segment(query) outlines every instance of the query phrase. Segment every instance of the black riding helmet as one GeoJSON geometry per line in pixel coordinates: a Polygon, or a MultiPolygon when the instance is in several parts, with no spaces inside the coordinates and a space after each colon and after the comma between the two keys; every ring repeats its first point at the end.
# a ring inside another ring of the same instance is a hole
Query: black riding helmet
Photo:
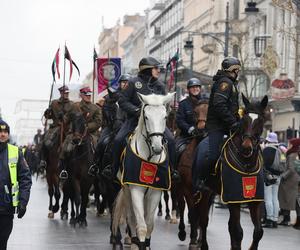
{"type": "Polygon", "coordinates": [[[196,78],[192,78],[188,80],[187,84],[187,88],[191,88],[192,87],[197,86],[201,87],[201,81],[198,79],[196,78]]]}
{"type": "Polygon", "coordinates": [[[119,77],[118,82],[125,81],[129,81],[129,80],[131,77],[131,75],[129,74],[123,74],[119,77]]]}
{"type": "Polygon", "coordinates": [[[236,70],[240,70],[241,68],[241,63],[239,59],[234,57],[228,57],[224,59],[222,63],[222,70],[225,71],[230,72],[234,72],[236,70]]]}
{"type": "Polygon", "coordinates": [[[144,57],[146,58],[142,58],[139,63],[139,71],[141,72],[147,69],[151,69],[155,67],[159,67],[161,64],[158,60],[152,57],[144,57]]]}

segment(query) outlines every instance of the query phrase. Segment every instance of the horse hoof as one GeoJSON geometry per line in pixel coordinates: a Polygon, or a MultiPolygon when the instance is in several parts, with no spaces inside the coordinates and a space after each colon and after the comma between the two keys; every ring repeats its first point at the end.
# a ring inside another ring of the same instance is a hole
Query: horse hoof
{"type": "Polygon", "coordinates": [[[131,238],[128,236],[127,235],[124,239],[124,245],[129,245],[127,246],[131,245],[131,238]]]}
{"type": "Polygon", "coordinates": [[[53,219],[54,217],[54,213],[52,211],[48,213],[48,217],[49,219],[53,219]]]}
{"type": "Polygon", "coordinates": [[[159,210],[157,216],[162,216],[162,212],[160,211],[159,210]]]}
{"type": "Polygon", "coordinates": [[[179,231],[178,236],[178,238],[181,240],[179,241],[184,241],[186,238],[186,232],[184,231],[179,231]]]}
{"type": "Polygon", "coordinates": [[[70,225],[74,227],[75,227],[76,223],[76,219],[75,218],[71,218],[69,222],[70,225]]]}
{"type": "Polygon", "coordinates": [[[130,250],[139,250],[139,246],[135,244],[131,244],[130,250]]]}
{"type": "MultiPolygon", "coordinates": [[[[197,244],[189,244],[189,248],[187,249],[192,250],[198,250],[199,248],[197,244]]],[[[200,249],[202,250],[202,248],[200,249]]]]}
{"type": "Polygon", "coordinates": [[[83,219],[78,222],[80,227],[83,227],[81,228],[86,227],[88,226],[87,221],[86,219],[83,219]]]}
{"type": "Polygon", "coordinates": [[[177,218],[171,218],[170,221],[171,224],[178,224],[178,222],[177,218]]]}
{"type": "Polygon", "coordinates": [[[123,245],[121,244],[113,244],[113,248],[111,249],[116,250],[123,250],[123,245]]]}
{"type": "Polygon", "coordinates": [[[66,212],[61,212],[61,216],[60,214],[61,220],[68,220],[68,213],[66,212]]]}
{"type": "Polygon", "coordinates": [[[59,210],[59,205],[55,205],[52,210],[53,213],[57,213],[59,210]]]}
{"type": "Polygon", "coordinates": [[[165,216],[165,220],[170,220],[171,218],[169,214],[168,214],[165,216]]]}

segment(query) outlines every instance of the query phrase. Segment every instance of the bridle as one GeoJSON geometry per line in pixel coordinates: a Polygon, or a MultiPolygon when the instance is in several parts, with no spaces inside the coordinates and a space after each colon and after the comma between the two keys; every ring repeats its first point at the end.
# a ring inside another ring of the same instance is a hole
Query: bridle
{"type": "Polygon", "coordinates": [[[80,139],[78,143],[74,143],[73,139],[72,141],[73,145],[78,146],[80,146],[83,142],[84,138],[87,136],[88,132],[88,127],[86,126],[84,130],[83,134],[80,135],[79,138],[80,139]]]}
{"type": "MultiPolygon", "coordinates": [[[[152,152],[153,150],[151,148],[151,138],[155,136],[159,136],[162,137],[163,141],[163,146],[164,144],[165,146],[166,142],[164,139],[164,133],[158,132],[156,132],[150,133],[147,127],[147,117],[145,115],[145,107],[149,106],[147,105],[149,104],[145,104],[142,109],[143,120],[144,126],[146,133],[146,135],[142,134],[145,140],[147,146],[150,153],[150,155],[148,157],[148,161],[156,154],[152,152]]],[[[137,140],[135,143],[136,152],[138,152],[137,147],[137,140]]]]}

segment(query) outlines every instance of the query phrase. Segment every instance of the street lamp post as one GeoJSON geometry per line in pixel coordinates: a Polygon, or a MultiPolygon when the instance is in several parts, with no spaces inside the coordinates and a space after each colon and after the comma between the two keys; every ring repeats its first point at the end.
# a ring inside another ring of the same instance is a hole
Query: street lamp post
{"type": "Polygon", "coordinates": [[[227,2],[226,9],[226,14],[225,29],[225,41],[224,56],[225,58],[228,57],[228,53],[229,41],[229,2],[227,2]]]}
{"type": "Polygon", "coordinates": [[[194,50],[193,52],[194,48],[192,36],[189,35],[188,40],[186,42],[184,46],[184,51],[185,49],[186,54],[190,56],[190,77],[194,76],[193,75],[193,60],[194,54],[193,56],[194,50]]]}

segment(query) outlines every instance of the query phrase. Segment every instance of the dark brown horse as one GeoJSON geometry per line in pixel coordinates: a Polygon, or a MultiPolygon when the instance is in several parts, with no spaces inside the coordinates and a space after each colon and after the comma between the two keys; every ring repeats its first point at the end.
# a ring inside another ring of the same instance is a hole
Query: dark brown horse
{"type": "MultiPolygon", "coordinates": [[[[177,189],[177,195],[178,203],[180,218],[179,227],[179,231],[178,236],[180,240],[184,241],[186,237],[184,218],[185,202],[186,201],[188,208],[190,214],[194,206],[192,190],[192,164],[194,156],[195,150],[199,142],[203,139],[204,135],[204,131],[208,106],[207,102],[203,101],[198,104],[194,109],[196,123],[195,125],[199,131],[203,131],[196,136],[192,136],[190,141],[186,148],[183,152],[180,158],[178,163],[177,168],[180,174],[181,180],[177,189]]],[[[191,231],[191,244],[193,244],[192,239],[193,234],[194,235],[198,233],[191,231]]],[[[191,219],[189,214],[189,218],[191,222],[191,219]]],[[[197,230],[197,228],[194,229],[197,230]]]]}
{"type": "MultiPolygon", "coordinates": [[[[200,225],[200,237],[198,247],[203,250],[209,249],[206,237],[206,233],[209,217],[209,208],[213,192],[220,194],[223,201],[227,203],[229,208],[230,216],[228,224],[228,229],[230,234],[232,250],[240,250],[243,236],[243,230],[240,223],[240,205],[244,203],[248,204],[251,218],[254,227],[252,244],[249,249],[252,250],[258,249],[258,245],[263,235],[263,230],[261,224],[261,206],[263,202],[263,181],[261,165],[261,152],[259,140],[262,133],[265,120],[265,112],[268,102],[267,96],[264,97],[261,102],[250,102],[243,95],[243,100],[245,107],[244,114],[241,120],[241,128],[228,138],[222,150],[221,156],[215,169],[215,176],[211,175],[206,183],[213,191],[202,192],[199,201],[196,205],[191,222],[191,230],[196,230],[200,225]]],[[[193,235],[194,241],[198,235],[193,235]]]]}
{"type": "Polygon", "coordinates": [[[48,186],[49,202],[49,209],[48,218],[54,218],[54,213],[58,212],[59,208],[59,201],[61,194],[60,195],[59,182],[59,170],[58,166],[59,154],[61,143],[61,137],[64,137],[64,127],[61,123],[61,126],[53,129],[55,129],[53,139],[50,146],[49,144],[47,148],[44,144],[43,147],[44,152],[45,150],[46,169],[46,177],[48,186]],[[55,198],[55,204],[53,204],[53,195],[55,198]]]}
{"type": "Polygon", "coordinates": [[[69,187],[64,186],[69,193],[67,197],[71,199],[75,204],[75,221],[72,217],[69,223],[76,227],[77,222],[81,226],[87,226],[86,213],[86,207],[87,209],[89,191],[94,181],[94,177],[90,176],[88,172],[89,167],[93,164],[94,154],[94,150],[92,142],[92,138],[87,130],[86,121],[84,117],[81,113],[77,113],[72,115],[72,142],[74,147],[70,155],[67,159],[68,180],[65,184],[69,184],[69,187]]]}

